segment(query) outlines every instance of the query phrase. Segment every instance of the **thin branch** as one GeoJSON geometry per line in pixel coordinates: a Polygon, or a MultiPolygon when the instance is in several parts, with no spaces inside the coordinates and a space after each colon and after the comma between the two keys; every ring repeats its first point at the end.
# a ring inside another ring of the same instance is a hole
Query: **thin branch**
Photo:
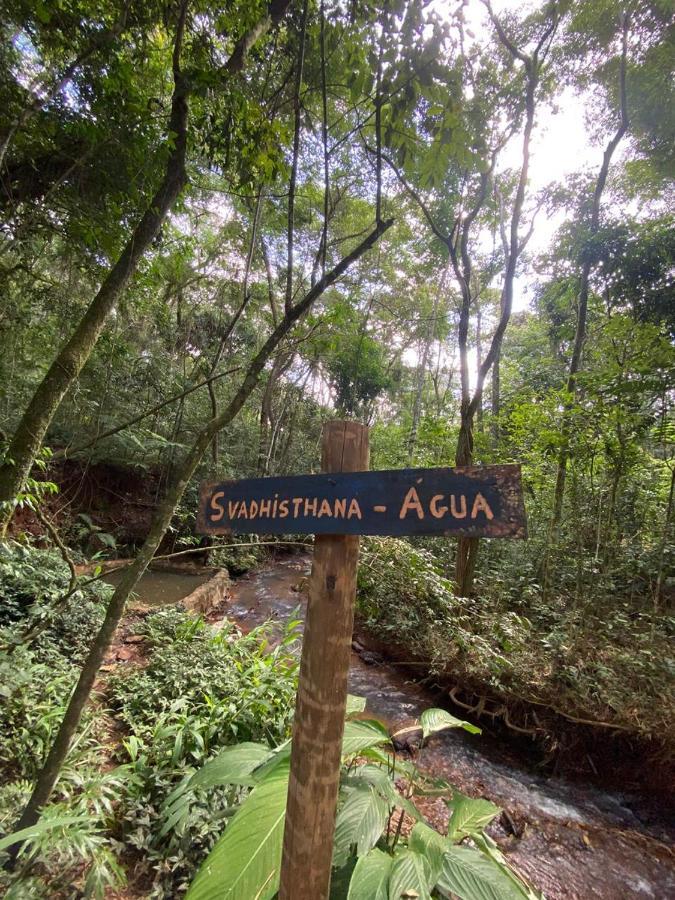
{"type": "Polygon", "coordinates": [[[67,548],[61,539],[53,523],[47,518],[38,505],[33,508],[33,512],[41,523],[45,527],[53,541],[57,546],[64,561],[67,565],[70,571],[69,593],[73,591],[78,578],[74,563],[67,548]]]}
{"type": "Polygon", "coordinates": [[[240,72],[243,68],[248,53],[257,41],[282,20],[292,0],[271,0],[267,8],[267,13],[247,32],[239,39],[226,63],[220,69],[221,75],[230,75],[240,72]]]}
{"type": "Polygon", "coordinates": [[[324,191],[323,214],[324,218],[321,239],[321,274],[325,277],[328,236],[328,214],[330,202],[330,177],[328,143],[328,119],[326,73],[325,40],[325,21],[324,0],[321,0],[320,9],[320,39],[321,73],[322,111],[322,139],[324,174],[324,191]]]}
{"type": "Polygon", "coordinates": [[[98,435],[86,443],[74,449],[65,448],[54,452],[52,459],[65,458],[83,452],[102,440],[126,429],[157,412],[163,408],[183,398],[202,387],[210,384],[216,380],[238,371],[242,367],[238,366],[214,375],[159,403],[136,416],[98,435]]]}
{"type": "MultiPolygon", "coordinates": [[[[507,259],[501,302],[501,315],[487,354],[478,372],[474,394],[468,411],[473,415],[481,401],[485,379],[500,351],[504,334],[510,320],[513,301],[513,286],[518,260],[523,248],[519,236],[519,230],[529,171],[531,137],[534,125],[535,103],[535,92],[540,80],[541,66],[536,56],[531,57],[518,49],[507,38],[499,21],[492,11],[489,0],[484,0],[501,41],[513,56],[523,62],[527,77],[526,90],[526,119],[523,132],[522,149],[522,162],[511,217],[507,259]]],[[[537,52],[544,41],[554,33],[559,23],[558,13],[555,9],[551,21],[544,31],[544,37],[537,46],[537,52]]]]}
{"type": "Polygon", "coordinates": [[[482,0],[488,11],[489,16],[496,30],[501,42],[511,55],[519,60],[525,65],[526,69],[531,66],[531,58],[517,47],[508,37],[500,21],[494,13],[490,0],[482,0]]]}
{"type": "MultiPolygon", "coordinates": [[[[418,191],[409,184],[393,161],[385,154],[381,154],[382,158],[392,170],[403,187],[419,207],[427,221],[433,233],[444,245],[449,246],[451,242],[451,236],[444,234],[433,218],[429,209],[425,202],[421,197],[418,191]]],[[[366,151],[372,154],[376,151],[366,145],[366,151]]]]}
{"type": "Polygon", "coordinates": [[[219,363],[227,343],[246,308],[251,298],[248,287],[252,262],[260,216],[263,194],[261,189],[257,196],[248,251],[246,259],[242,289],[242,298],[239,306],[231,318],[220,339],[219,345],[209,371],[212,375],[219,363]]]}

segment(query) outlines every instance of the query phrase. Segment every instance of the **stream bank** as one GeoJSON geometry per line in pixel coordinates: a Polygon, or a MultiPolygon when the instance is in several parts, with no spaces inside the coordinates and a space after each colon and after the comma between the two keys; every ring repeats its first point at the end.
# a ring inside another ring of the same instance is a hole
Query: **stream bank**
{"type": "MultiPolygon", "coordinates": [[[[667,819],[668,811],[646,801],[645,797],[609,791],[542,772],[534,754],[525,755],[521,748],[486,729],[478,737],[457,729],[433,736],[417,757],[421,768],[438,777],[444,778],[466,794],[484,797],[500,805],[505,811],[490,828],[490,833],[515,867],[551,900],[598,898],[663,898],[675,895],[675,858],[672,851],[675,829],[667,819]]],[[[367,699],[367,712],[384,721],[392,731],[415,720],[425,708],[440,705],[438,694],[411,679],[402,666],[387,662],[368,648],[368,635],[359,634],[352,654],[349,690],[367,699]]],[[[302,617],[305,600],[301,587],[310,569],[310,556],[279,558],[235,581],[225,615],[246,631],[270,619],[284,623],[299,609],[302,617]]],[[[439,828],[447,818],[447,809],[441,799],[421,802],[426,815],[439,828]]]]}
{"type": "MultiPolygon", "coordinates": [[[[546,761],[532,741],[480,723],[484,734],[472,735],[457,729],[434,735],[420,751],[413,750],[420,768],[445,780],[470,796],[488,798],[504,810],[488,830],[512,864],[551,900],[598,898],[663,898],[675,895],[675,858],[672,849],[675,830],[666,809],[645,794],[603,789],[584,781],[547,773],[546,761]]],[[[229,584],[226,577],[205,582],[204,573],[191,574],[148,571],[138,587],[139,598],[146,608],[176,602],[175,595],[166,588],[172,581],[185,606],[198,608],[213,626],[230,619],[246,632],[268,620],[278,621],[280,633],[286,621],[304,613],[304,586],[312,563],[309,554],[275,558],[229,584]],[[192,603],[207,590],[206,605],[192,603]],[[185,596],[186,590],[197,587],[196,594],[185,596]]],[[[354,637],[348,690],[367,699],[367,712],[385,722],[392,733],[415,722],[426,707],[446,706],[454,713],[467,717],[449,702],[447,694],[413,679],[410,667],[388,654],[381,641],[359,629],[354,637]]],[[[429,822],[442,831],[449,816],[443,799],[418,798],[418,803],[429,822]]],[[[136,648],[131,646],[118,651],[117,659],[133,662],[136,648]]]]}

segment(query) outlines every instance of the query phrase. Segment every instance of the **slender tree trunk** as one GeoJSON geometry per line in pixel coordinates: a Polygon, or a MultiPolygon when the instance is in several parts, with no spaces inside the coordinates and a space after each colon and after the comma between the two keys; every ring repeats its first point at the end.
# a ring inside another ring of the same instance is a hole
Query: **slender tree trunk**
{"type": "MultiPolygon", "coordinates": [[[[217,400],[214,388],[213,381],[208,381],[208,390],[211,408],[212,419],[216,417],[218,413],[218,409],[217,400]]],[[[213,438],[211,445],[211,456],[214,467],[217,465],[219,456],[219,437],[217,432],[213,438]]]]}
{"type": "MultiPolygon", "coordinates": [[[[525,98],[525,120],[522,139],[522,160],[511,215],[509,234],[505,239],[506,265],[501,297],[500,318],[485,358],[478,368],[473,396],[469,394],[466,353],[469,306],[464,302],[458,330],[462,384],[461,424],[456,457],[457,465],[470,465],[473,461],[473,427],[474,417],[482,399],[485,381],[501,350],[504,335],[510,320],[513,302],[513,286],[518,262],[527,240],[521,240],[520,227],[529,173],[531,137],[534,125],[535,98],[544,59],[560,20],[555,9],[533,52],[529,55],[518,49],[509,39],[488,1],[487,8],[500,40],[513,58],[523,64],[526,77],[525,98]]],[[[471,593],[479,540],[475,538],[460,538],[458,546],[455,568],[456,586],[461,595],[466,596],[471,593]]],[[[480,202],[464,220],[459,246],[466,291],[470,282],[471,268],[468,250],[469,228],[481,208],[496,161],[494,154],[489,172],[484,176],[480,202]]],[[[458,273],[457,261],[453,257],[453,265],[458,273]]]]}
{"type": "MultiPolygon", "coordinates": [[[[376,224],[374,230],[313,287],[307,293],[282,319],[253,359],[238,389],[223,412],[204,427],[181,465],[176,468],[172,479],[154,517],[147,537],[138,555],[123,577],[110,600],[103,624],[84,662],[78,682],[71,696],[62,721],[45,763],[39,774],[31,796],[14,830],[30,827],[39,820],[42,809],[49,799],[73,740],[100,667],[108,651],[121,618],[129,595],[148,566],[170,524],[174,512],[214,435],[233,421],[259,382],[263,369],[278,347],[301,317],[306,313],[327,288],[337,281],[350,265],[366,253],[392,224],[392,219],[376,224]]],[[[12,850],[14,859],[19,848],[15,844],[12,850]]]]}
{"type": "Polygon", "coordinates": [[[625,458],[625,449],[622,444],[619,454],[613,467],[609,495],[603,541],[604,539],[602,570],[606,574],[609,569],[611,561],[615,548],[616,531],[615,524],[617,502],[621,480],[624,474],[625,458]]]}
{"type": "Polygon", "coordinates": [[[419,424],[421,417],[423,393],[431,347],[436,334],[438,314],[441,293],[445,291],[448,272],[447,266],[443,271],[437,291],[435,292],[431,319],[424,342],[423,351],[418,370],[418,374],[415,396],[413,406],[411,428],[408,439],[407,458],[407,465],[411,466],[416,446],[419,424]]]}
{"type": "Polygon", "coordinates": [[[296,187],[302,124],[301,94],[305,52],[308,0],[304,0],[300,28],[298,53],[296,61],[295,82],[293,98],[294,120],[294,135],[288,200],[287,221],[287,264],[285,302],[285,309],[287,313],[291,310],[293,298],[294,243],[294,216],[296,187]]]}
{"type": "MultiPolygon", "coordinates": [[[[562,432],[562,447],[559,455],[554,492],[553,507],[545,563],[543,586],[545,592],[550,577],[549,566],[549,554],[558,542],[563,506],[567,468],[569,458],[570,418],[576,390],[577,375],[580,369],[587,328],[588,303],[590,286],[590,275],[593,267],[591,259],[586,259],[582,266],[579,285],[577,319],[575,335],[566,388],[568,397],[563,417],[562,432]]],[[[600,205],[613,155],[628,128],[628,120],[626,90],[626,77],[628,17],[624,15],[622,54],[620,70],[620,123],[615,133],[607,145],[592,197],[590,215],[590,234],[595,235],[598,231],[600,219],[600,205]]]]}
{"type": "Polygon", "coordinates": [[[281,353],[275,357],[264,391],[261,402],[259,447],[258,452],[258,473],[263,476],[267,475],[275,425],[273,412],[274,400],[274,393],[279,379],[288,369],[291,365],[295,354],[281,353]]]}
{"type": "MultiPolygon", "coordinates": [[[[480,371],[482,363],[482,318],[480,304],[480,292],[476,297],[476,352],[477,370],[480,371]]],[[[481,396],[478,403],[476,413],[476,417],[478,429],[481,433],[483,430],[483,405],[481,396]]]]}
{"type": "MultiPolygon", "coordinates": [[[[180,9],[172,60],[174,87],[169,124],[171,145],[164,177],[149,206],[117,261],[110,271],[71,338],[59,354],[36,391],[17,428],[6,454],[6,461],[0,468],[0,539],[5,533],[13,512],[13,503],[28,475],[51,421],[63,398],[86,362],[116,301],[157,234],[166,216],[180,194],[186,182],[185,164],[187,151],[188,85],[180,69],[180,60],[188,1],[184,0],[180,9]]],[[[291,0],[271,0],[264,16],[238,40],[231,55],[220,71],[225,78],[241,71],[252,45],[285,15],[291,0]]]]}
{"type": "Polygon", "coordinates": [[[661,604],[665,569],[664,564],[665,551],[668,544],[669,535],[673,514],[675,491],[675,464],[671,471],[670,486],[662,535],[659,550],[659,559],[656,585],[654,591],[654,613],[658,614],[661,608],[661,604]]]}
{"type": "MultiPolygon", "coordinates": [[[[455,578],[456,588],[460,596],[469,596],[472,589],[479,544],[478,538],[460,537],[458,540],[455,570],[455,578]]],[[[461,412],[461,421],[455,460],[457,466],[469,466],[473,464],[473,416],[468,409],[463,408],[461,412]]]]}
{"type": "Polygon", "coordinates": [[[187,146],[188,105],[186,85],[180,70],[179,60],[183,39],[187,2],[182,8],[177,27],[174,50],[174,88],[169,125],[173,143],[168,157],[164,176],[159,187],[117,261],[113,266],[70,339],[59,353],[34,394],[15,432],[6,454],[6,460],[0,468],[0,537],[4,535],[12,515],[14,499],[25,483],[51,421],[63,398],[79,374],[97,342],[109,313],[159,231],[164,220],[187,182],[185,166],[187,146]]]}

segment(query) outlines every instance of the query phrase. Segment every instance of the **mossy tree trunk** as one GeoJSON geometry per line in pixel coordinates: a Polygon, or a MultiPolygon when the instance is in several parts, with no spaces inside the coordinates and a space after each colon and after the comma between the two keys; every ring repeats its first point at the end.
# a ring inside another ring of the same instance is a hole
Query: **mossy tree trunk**
{"type": "MultiPolygon", "coordinates": [[[[351,265],[368,251],[392,224],[393,219],[377,223],[373,231],[305,294],[303,298],[287,312],[250,363],[243,381],[222,413],[208,422],[198,435],[191,449],[180,465],[176,466],[165,496],[154,517],[147,538],[133,563],[122,578],[109,603],[104,621],[85,660],[77,683],[46,761],[38,776],[33,792],[14,830],[30,827],[39,820],[42,808],[48,801],[77,730],[85,706],[90,696],[101,665],[109,649],[129,596],[151,561],[169,525],[186,487],[215,435],[233,421],[259,382],[262,371],[281,343],[301,317],[306,314],[315,302],[351,265]]],[[[14,855],[19,850],[15,844],[14,855]]]]}
{"type": "Polygon", "coordinates": [[[5,462],[0,466],[0,537],[5,534],[13,513],[15,499],[24,486],[49,426],[65,395],[75,381],[90,355],[117,300],[159,231],[168,213],[176,201],[186,183],[186,167],[188,112],[187,86],[180,69],[180,58],[185,26],[186,3],[184,3],[178,20],[173,55],[174,87],[168,129],[172,142],[162,181],[116,262],[111,268],[71,337],[60,351],[36,390],[17,427],[7,450],[5,462]]]}

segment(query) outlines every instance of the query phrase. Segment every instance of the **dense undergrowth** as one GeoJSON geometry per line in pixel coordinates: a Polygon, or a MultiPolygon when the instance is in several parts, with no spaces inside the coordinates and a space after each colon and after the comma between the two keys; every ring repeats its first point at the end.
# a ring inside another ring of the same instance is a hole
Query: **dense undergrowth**
{"type": "MultiPolygon", "coordinates": [[[[227,621],[217,629],[177,605],[128,619],[122,638],[141,649],[134,662],[106,667],[43,817],[43,830],[25,844],[14,872],[0,874],[0,886],[11,900],[34,898],[116,897],[129,881],[133,896],[160,898],[216,896],[226,883],[240,900],[276,894],[287,788],[290,726],[297,682],[297,657],[292,654],[299,622],[291,621],[272,643],[265,625],[245,635],[227,621]],[[269,885],[268,861],[277,880],[269,885]]],[[[396,758],[386,728],[376,721],[350,721],[345,732],[342,783],[336,830],[332,898],[370,900],[369,885],[374,877],[389,885],[391,897],[409,896],[405,885],[418,887],[423,896],[456,894],[468,900],[498,895],[511,900],[535,900],[539,896],[515,874],[483,829],[501,812],[492,802],[466,797],[418,772],[416,765],[396,758]],[[445,796],[451,813],[448,832],[442,835],[431,829],[412,799],[427,793],[445,796]],[[400,832],[404,810],[412,830],[400,832]]],[[[11,831],[55,734],[85,650],[98,628],[110,588],[97,581],[76,591],[65,605],[57,603],[69,587],[70,571],[54,552],[4,544],[0,561],[0,594],[4,599],[0,629],[3,706],[0,715],[0,835],[11,831]],[[30,643],[18,639],[37,620],[45,627],[30,643]]],[[[427,710],[420,719],[424,736],[449,727],[463,727],[475,734],[480,729],[441,710],[427,710]]],[[[426,595],[431,608],[436,601],[428,561],[412,553],[410,577],[426,595]]],[[[383,542],[375,558],[369,544],[365,562],[378,558],[386,567],[397,542],[383,542]]],[[[365,702],[351,697],[351,712],[362,712],[365,702]]]]}
{"type": "MultiPolygon", "coordinates": [[[[0,876],[9,898],[105,896],[131,876],[146,897],[172,897],[183,890],[246,791],[217,787],[198,792],[188,814],[178,822],[167,819],[166,802],[182,780],[225,746],[252,739],[273,747],[288,736],[296,686],[296,665],[288,659],[288,646],[295,638],[292,624],[274,650],[266,645],[264,628],[244,636],[231,625],[216,631],[178,607],[170,607],[143,618],[133,627],[143,644],[147,665],[118,667],[100,686],[95,705],[90,707],[43,818],[74,817],[78,820],[45,832],[29,844],[13,877],[0,876]]],[[[69,571],[54,552],[6,545],[0,559],[0,594],[3,598],[0,634],[3,703],[0,707],[0,832],[10,831],[30,793],[31,783],[44,760],[79,670],[78,662],[99,625],[110,588],[98,582],[74,594],[67,606],[51,615],[49,606],[68,590],[69,571]],[[37,618],[49,623],[31,646],[16,646],[18,635],[37,618]]]]}
{"type": "MultiPolygon", "coordinates": [[[[636,735],[663,740],[675,747],[673,704],[675,677],[671,652],[672,638],[669,618],[638,611],[626,599],[593,595],[582,605],[562,593],[545,602],[528,584],[528,572],[513,578],[508,586],[499,578],[482,585],[476,598],[457,597],[433,553],[403,541],[389,538],[365,538],[362,545],[357,604],[364,624],[382,637],[406,649],[435,672],[463,687],[512,705],[539,708],[541,719],[549,709],[575,720],[608,724],[636,735]]],[[[537,720],[521,711],[520,726],[534,727],[537,720]]]]}

